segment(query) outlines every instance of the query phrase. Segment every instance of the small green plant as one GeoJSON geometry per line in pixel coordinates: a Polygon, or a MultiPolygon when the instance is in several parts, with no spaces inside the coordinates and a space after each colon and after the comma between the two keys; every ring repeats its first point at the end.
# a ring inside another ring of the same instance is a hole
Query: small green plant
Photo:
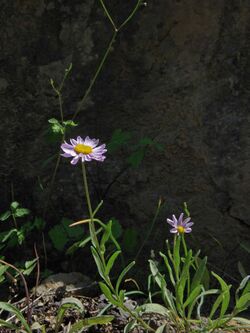
{"type": "Polygon", "coordinates": [[[120,273],[115,284],[110,277],[110,273],[121,252],[121,248],[113,236],[112,231],[112,219],[106,225],[100,221],[101,220],[95,217],[101,205],[99,204],[95,210],[93,210],[89,193],[85,163],[94,160],[102,162],[106,159],[105,154],[107,150],[105,144],[98,146],[99,140],[87,138],[83,139],[79,136],[75,139],[71,139],[70,144],[66,142],[60,146],[64,153],[62,156],[67,158],[71,158],[71,164],[75,165],[79,162],[81,162],[82,175],[83,179],[83,187],[85,192],[89,215],[89,219],[77,222],[71,226],[75,226],[84,223],[88,222],[91,242],[91,249],[99,274],[103,281],[99,283],[101,290],[111,304],[119,308],[127,313],[138,323],[147,330],[154,331],[138,314],[137,312],[128,307],[125,303],[125,298],[126,290],[122,289],[121,286],[125,276],[131,270],[135,263],[134,261],[127,265],[120,273]],[[113,253],[106,254],[106,247],[109,240],[113,241],[116,248],[113,253]],[[103,232],[101,237],[99,240],[97,234],[95,224],[98,223],[103,227],[103,232]]]}
{"type": "MultiPolygon", "coordinates": [[[[192,250],[187,248],[185,240],[185,234],[191,233],[193,224],[190,217],[184,218],[183,212],[177,220],[174,214],[172,219],[166,219],[171,226],[170,232],[175,235],[173,247],[167,242],[167,254],[160,253],[166,268],[168,279],[160,272],[155,261],[150,260],[151,275],[149,279],[150,302],[134,309],[129,308],[125,302],[126,291],[122,287],[122,283],[126,275],[135,264],[135,260],[128,264],[120,273],[115,281],[109,276],[121,253],[121,248],[114,236],[112,226],[112,219],[106,224],[96,217],[102,202],[93,210],[90,198],[85,164],[93,160],[103,162],[106,158],[105,154],[107,150],[105,144],[98,146],[99,140],[87,138],[83,139],[79,136],[75,139],[70,139],[70,143],[65,142],[61,147],[64,157],[71,158],[71,164],[75,165],[80,161],[82,169],[83,183],[89,214],[89,218],[72,224],[71,226],[77,226],[83,223],[88,223],[89,227],[92,254],[102,281],[99,285],[110,304],[119,308],[130,316],[131,320],[125,329],[126,333],[136,326],[140,326],[150,332],[163,332],[165,325],[163,325],[156,330],[149,326],[142,316],[147,312],[159,312],[162,316],[163,312],[176,326],[179,331],[190,332],[197,329],[201,331],[212,332],[216,329],[223,327],[241,312],[247,309],[250,303],[249,276],[244,279],[235,294],[235,306],[231,314],[227,313],[230,302],[230,286],[218,275],[212,271],[211,275],[219,282],[219,289],[209,289],[208,284],[209,274],[206,266],[207,258],[200,258],[200,250],[194,255],[192,250]],[[202,318],[201,309],[205,299],[210,295],[216,296],[206,322],[202,318]],[[152,303],[151,283],[153,278],[160,290],[165,307],[159,304],[152,303]],[[107,254],[107,245],[110,240],[115,244],[115,250],[107,254]],[[100,238],[96,230],[96,223],[102,227],[100,238]]],[[[155,216],[156,219],[161,206],[160,199],[155,216]]],[[[186,203],[184,207],[186,215],[190,215],[186,203]]]]}
{"type": "Polygon", "coordinates": [[[9,225],[6,231],[0,233],[0,250],[6,249],[22,245],[26,238],[34,231],[40,231],[44,228],[45,224],[44,220],[38,217],[31,221],[23,221],[23,218],[28,216],[30,214],[30,210],[21,206],[16,200],[10,204],[10,209],[0,215],[0,221],[5,224],[12,220],[14,226],[9,225]]]}
{"type": "Polygon", "coordinates": [[[250,304],[250,287],[249,282],[250,276],[246,276],[241,283],[235,294],[235,305],[232,311],[228,313],[230,302],[230,293],[231,285],[229,285],[217,274],[211,271],[211,275],[218,281],[219,289],[208,289],[208,270],[206,266],[207,258],[200,258],[200,250],[195,255],[190,248],[188,251],[185,239],[185,233],[189,233],[193,224],[189,217],[183,220],[183,213],[177,220],[174,214],[172,220],[168,219],[168,223],[172,226],[171,232],[175,234],[172,250],[167,240],[167,254],[159,252],[165,264],[166,275],[162,274],[159,269],[157,263],[153,260],[149,260],[151,275],[149,279],[149,298],[151,302],[154,294],[151,291],[152,277],[154,281],[160,289],[160,294],[168,312],[168,315],[179,330],[189,332],[195,329],[211,332],[218,328],[222,328],[241,312],[247,309],[250,304]],[[201,311],[206,299],[212,295],[216,295],[216,299],[212,302],[211,309],[205,321],[202,315],[201,311]]]}

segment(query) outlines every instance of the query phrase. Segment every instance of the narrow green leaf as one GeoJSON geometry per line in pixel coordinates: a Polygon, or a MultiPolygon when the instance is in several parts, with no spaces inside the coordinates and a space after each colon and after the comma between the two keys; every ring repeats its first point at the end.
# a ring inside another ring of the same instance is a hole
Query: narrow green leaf
{"type": "Polygon", "coordinates": [[[6,233],[1,242],[3,243],[7,241],[8,240],[10,239],[8,238],[11,238],[13,234],[17,235],[18,230],[14,228],[12,229],[6,233]]]}
{"type": "Polygon", "coordinates": [[[125,291],[124,290],[120,290],[119,293],[119,299],[122,304],[124,303],[125,293],[125,291]]]}
{"type": "Polygon", "coordinates": [[[165,307],[159,304],[155,303],[147,303],[145,304],[144,304],[137,309],[140,311],[142,311],[143,315],[145,313],[157,313],[164,316],[168,316],[169,312],[169,310],[165,307]]]}
{"type": "MultiPolygon", "coordinates": [[[[0,327],[4,327],[14,330],[16,332],[17,332],[21,329],[20,328],[10,323],[0,319],[0,327]]],[[[3,332],[4,333],[4,329],[3,332]]]]}
{"type": "Polygon", "coordinates": [[[194,276],[192,280],[191,287],[190,291],[192,292],[201,282],[203,279],[203,278],[205,271],[207,261],[207,257],[205,257],[199,262],[198,267],[198,269],[196,271],[194,276]]]}
{"type": "Polygon", "coordinates": [[[92,326],[98,325],[102,325],[110,323],[114,318],[114,316],[108,315],[101,315],[103,316],[99,316],[87,318],[80,320],[72,326],[69,332],[70,333],[77,333],[81,332],[84,328],[88,328],[92,326]]]}
{"type": "Polygon", "coordinates": [[[172,285],[175,286],[176,283],[174,278],[172,269],[169,263],[169,261],[165,254],[164,255],[161,251],[160,253],[161,257],[163,257],[165,265],[166,265],[169,275],[172,285]]]}
{"type": "Polygon", "coordinates": [[[190,266],[192,262],[192,250],[189,250],[187,256],[186,256],[183,268],[181,272],[180,279],[178,283],[177,281],[177,298],[176,300],[178,309],[180,310],[182,307],[183,303],[184,293],[187,281],[189,276],[189,272],[190,266]]]}
{"type": "Polygon", "coordinates": [[[104,253],[105,249],[105,245],[106,243],[109,239],[111,234],[112,226],[112,221],[111,219],[105,227],[105,230],[103,235],[101,239],[100,246],[101,249],[104,253]]]}
{"type": "Polygon", "coordinates": [[[238,263],[239,264],[237,264],[239,272],[242,277],[243,278],[247,276],[247,274],[243,265],[239,260],[238,263]]]}
{"type": "Polygon", "coordinates": [[[4,221],[8,219],[11,215],[11,212],[9,211],[7,211],[3,213],[0,215],[0,221],[4,221]]]}
{"type": "Polygon", "coordinates": [[[162,285],[162,278],[164,278],[162,274],[159,271],[155,261],[154,261],[150,259],[149,261],[148,259],[149,263],[151,272],[153,277],[155,281],[159,287],[160,289],[162,285]]]}
{"type": "Polygon", "coordinates": [[[14,306],[11,304],[4,302],[0,302],[0,309],[2,309],[6,311],[16,315],[16,316],[20,321],[25,329],[27,333],[32,333],[32,332],[27,322],[20,311],[14,306]]]}
{"type": "Polygon", "coordinates": [[[202,289],[202,285],[199,285],[195,287],[190,294],[185,302],[183,306],[184,308],[184,310],[187,306],[192,305],[192,301],[193,303],[194,301],[200,293],[202,289]]]}
{"type": "MultiPolygon", "coordinates": [[[[68,255],[72,255],[77,249],[82,248],[88,244],[91,240],[91,237],[89,236],[85,238],[81,241],[76,242],[71,246],[67,249],[66,254],[68,255]]],[[[99,234],[103,229],[104,228],[99,228],[96,232],[96,234],[99,234]]]]}
{"type": "Polygon", "coordinates": [[[201,293],[196,298],[192,303],[190,307],[189,306],[188,314],[187,318],[190,319],[194,307],[199,300],[204,298],[205,296],[214,295],[219,293],[219,290],[217,289],[209,289],[211,290],[204,291],[201,293]]]}
{"type": "Polygon", "coordinates": [[[109,275],[110,272],[113,266],[115,261],[121,252],[122,251],[117,251],[113,253],[109,259],[106,266],[105,271],[105,275],[109,275]]]}
{"type": "Polygon", "coordinates": [[[77,298],[71,297],[67,297],[62,300],[60,306],[58,310],[56,319],[55,332],[58,333],[59,330],[65,313],[67,309],[73,308],[78,309],[81,314],[84,310],[83,304],[77,298]]]}
{"type": "Polygon", "coordinates": [[[93,256],[100,275],[104,280],[106,280],[105,271],[103,264],[99,256],[99,255],[96,250],[92,245],[91,247],[91,251],[93,256]]]}
{"type": "Polygon", "coordinates": [[[248,292],[246,293],[240,297],[238,301],[237,300],[236,305],[235,307],[237,311],[237,313],[238,313],[246,309],[250,306],[250,292],[248,292]]]}
{"type": "Polygon", "coordinates": [[[26,261],[25,264],[25,270],[24,268],[22,272],[23,274],[28,276],[33,271],[36,266],[37,260],[37,258],[34,259],[29,261],[26,261]]]}
{"type": "Polygon", "coordinates": [[[119,293],[119,291],[120,285],[124,277],[135,264],[135,261],[132,261],[131,263],[126,266],[120,274],[117,280],[116,287],[115,289],[117,294],[119,293]]]}
{"type": "Polygon", "coordinates": [[[63,123],[65,126],[74,127],[75,127],[79,125],[72,120],[66,120],[68,121],[63,121],[63,123]]]}
{"type": "Polygon", "coordinates": [[[163,299],[166,305],[177,315],[177,312],[175,304],[175,299],[173,295],[169,289],[164,285],[165,279],[164,282],[163,281],[161,289],[162,291],[163,299]]]}
{"type": "Polygon", "coordinates": [[[105,283],[101,282],[99,282],[99,287],[100,285],[101,290],[109,302],[113,304],[114,305],[119,307],[120,303],[114,298],[109,288],[105,283]]]}
{"type": "Polygon", "coordinates": [[[137,326],[137,324],[136,320],[131,320],[125,327],[123,333],[128,333],[137,326]]]}
{"type": "Polygon", "coordinates": [[[236,301],[237,301],[239,293],[243,288],[243,294],[249,291],[250,291],[250,275],[248,275],[244,277],[235,293],[236,301]]]}
{"type": "MultiPolygon", "coordinates": [[[[212,275],[219,281],[221,288],[222,292],[221,296],[222,298],[221,303],[220,318],[222,318],[226,312],[228,308],[230,300],[230,291],[231,285],[227,285],[227,284],[220,276],[213,272],[212,271],[212,275]]],[[[210,317],[211,319],[211,316],[210,317]]]]}

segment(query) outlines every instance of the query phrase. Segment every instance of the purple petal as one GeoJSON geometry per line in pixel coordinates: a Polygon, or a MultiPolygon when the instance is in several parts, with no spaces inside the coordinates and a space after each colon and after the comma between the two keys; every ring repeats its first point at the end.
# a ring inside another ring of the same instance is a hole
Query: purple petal
{"type": "Polygon", "coordinates": [[[178,225],[182,225],[183,221],[183,219],[184,213],[181,213],[178,220],[178,225]]]}
{"type": "Polygon", "coordinates": [[[84,140],[79,136],[77,138],[77,144],[84,144],[84,140]]]}
{"type": "Polygon", "coordinates": [[[74,165],[76,165],[79,160],[80,156],[78,155],[76,156],[71,160],[71,164],[74,165]]]}
{"type": "Polygon", "coordinates": [[[178,221],[175,215],[172,215],[173,220],[177,226],[178,222],[178,221]]]}
{"type": "Polygon", "coordinates": [[[98,157],[95,157],[95,160],[102,162],[105,160],[106,156],[102,156],[98,157]]]}
{"type": "Polygon", "coordinates": [[[184,219],[183,224],[186,223],[187,223],[192,219],[190,217],[186,217],[188,218],[184,219]]]}
{"type": "Polygon", "coordinates": [[[190,228],[185,228],[185,233],[191,233],[192,231],[192,229],[190,228]]]}
{"type": "Polygon", "coordinates": [[[174,228],[170,230],[170,233],[177,233],[178,232],[176,228],[174,228]]]}
{"type": "Polygon", "coordinates": [[[67,158],[69,157],[72,157],[72,155],[67,153],[65,153],[63,154],[60,155],[67,158]]]}
{"type": "Polygon", "coordinates": [[[87,161],[88,162],[92,160],[91,156],[89,155],[85,155],[84,157],[85,161],[87,161]]]}
{"type": "Polygon", "coordinates": [[[176,227],[176,223],[173,221],[169,219],[167,219],[167,223],[174,227],[176,227]]]}
{"type": "Polygon", "coordinates": [[[62,147],[61,147],[64,152],[71,155],[73,157],[77,155],[77,154],[74,150],[62,147]]]}
{"type": "Polygon", "coordinates": [[[93,148],[94,148],[98,145],[99,141],[98,139],[91,139],[87,136],[84,141],[84,144],[93,148]]]}
{"type": "Polygon", "coordinates": [[[64,148],[68,149],[72,149],[73,151],[74,147],[66,142],[61,145],[62,150],[64,148]]]}
{"type": "Polygon", "coordinates": [[[77,141],[74,139],[70,139],[70,141],[73,146],[77,145],[77,141]]]}
{"type": "Polygon", "coordinates": [[[186,223],[185,226],[187,228],[191,227],[191,226],[195,224],[192,222],[188,222],[190,223],[186,223]]]}
{"type": "Polygon", "coordinates": [[[93,150],[93,152],[97,153],[101,153],[99,152],[103,153],[107,152],[106,145],[104,144],[98,147],[95,147],[93,150]]]}

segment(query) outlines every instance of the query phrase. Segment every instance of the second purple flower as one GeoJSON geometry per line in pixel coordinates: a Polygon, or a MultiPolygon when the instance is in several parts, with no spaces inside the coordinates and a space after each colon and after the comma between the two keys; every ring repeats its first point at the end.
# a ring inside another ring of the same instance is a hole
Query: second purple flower
{"type": "Polygon", "coordinates": [[[170,229],[170,232],[176,234],[190,233],[192,231],[191,226],[195,223],[191,222],[191,218],[189,217],[185,219],[183,219],[184,215],[185,214],[181,213],[178,219],[178,221],[175,215],[172,215],[172,221],[171,219],[167,219],[167,223],[171,225],[172,227],[172,229],[170,229]]]}

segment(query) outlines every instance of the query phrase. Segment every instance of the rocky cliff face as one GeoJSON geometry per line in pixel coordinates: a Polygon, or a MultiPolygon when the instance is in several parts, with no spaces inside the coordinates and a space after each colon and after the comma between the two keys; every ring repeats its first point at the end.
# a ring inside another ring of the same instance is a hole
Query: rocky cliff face
{"type": "MultiPolygon", "coordinates": [[[[117,128],[132,132],[136,141],[144,136],[153,137],[165,147],[162,153],[149,148],[141,170],[129,170],[120,177],[110,190],[105,205],[106,213],[114,215],[126,226],[136,224],[143,233],[149,226],[159,195],[166,199],[166,207],[156,227],[153,237],[154,242],[168,235],[168,228],[165,223],[166,216],[179,211],[184,200],[188,202],[195,224],[194,238],[197,248],[201,246],[215,263],[230,273],[234,269],[241,253],[240,243],[249,237],[250,219],[249,196],[250,192],[249,101],[250,77],[249,69],[250,33],[250,7],[248,1],[226,0],[217,1],[175,0],[150,1],[139,11],[134,19],[118,36],[105,67],[78,118],[80,124],[74,133],[102,138],[104,142],[109,140],[111,132],[117,128]]],[[[60,80],[66,67],[72,61],[73,70],[64,90],[64,110],[66,118],[70,118],[108,44],[112,34],[112,29],[97,1],[91,0],[58,1],[30,0],[9,1],[1,0],[0,73],[1,118],[0,129],[2,143],[0,172],[3,207],[10,201],[10,182],[14,183],[15,195],[29,207],[40,210],[46,195],[39,188],[38,183],[46,184],[50,178],[55,160],[48,160],[56,151],[57,147],[46,139],[47,119],[54,117],[59,118],[58,104],[49,84],[49,77],[60,80]]],[[[81,188],[79,170],[71,168],[64,160],[59,169],[52,197],[51,217],[57,214],[79,217],[81,210],[81,188]]],[[[97,192],[106,187],[123,166],[124,156],[122,150],[117,156],[110,155],[102,166],[95,167],[91,170],[97,192]]],[[[108,0],[107,4],[116,20],[122,21],[129,11],[131,4],[108,0]]]]}

